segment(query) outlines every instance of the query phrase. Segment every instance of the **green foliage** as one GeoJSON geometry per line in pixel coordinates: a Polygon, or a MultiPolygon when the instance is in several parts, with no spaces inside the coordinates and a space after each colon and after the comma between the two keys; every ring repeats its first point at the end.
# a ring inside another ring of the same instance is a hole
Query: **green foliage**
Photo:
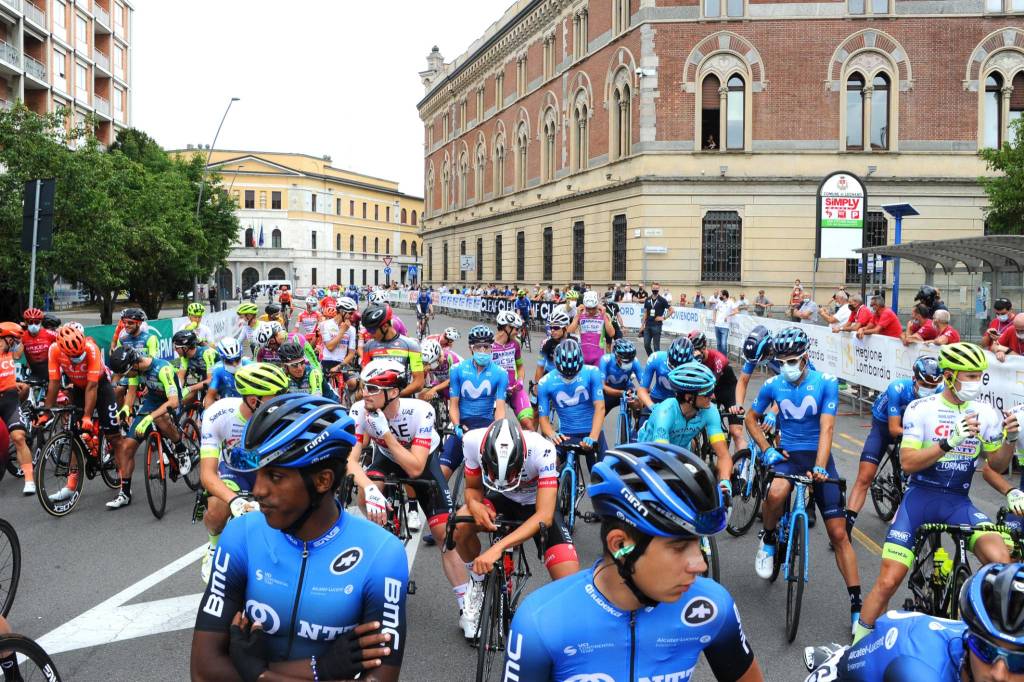
{"type": "Polygon", "coordinates": [[[1024,119],[1019,119],[1011,125],[1012,143],[1006,142],[998,149],[983,149],[979,155],[986,161],[989,169],[1001,173],[993,177],[983,177],[979,179],[989,198],[989,207],[986,212],[986,223],[989,234],[1024,234],[1024,119]]]}

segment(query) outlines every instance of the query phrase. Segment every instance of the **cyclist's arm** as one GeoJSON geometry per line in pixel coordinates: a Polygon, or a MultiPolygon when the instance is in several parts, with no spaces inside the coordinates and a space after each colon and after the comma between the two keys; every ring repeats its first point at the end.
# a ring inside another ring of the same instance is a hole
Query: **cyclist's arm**
{"type": "Polygon", "coordinates": [[[572,320],[565,330],[566,335],[575,333],[578,330],[580,322],[580,317],[583,310],[582,306],[578,306],[572,320]]]}
{"type": "Polygon", "coordinates": [[[495,392],[496,398],[494,408],[494,416],[495,420],[504,419],[506,408],[506,399],[508,392],[508,373],[502,369],[496,385],[495,392]]]}
{"type": "Polygon", "coordinates": [[[188,365],[188,358],[183,357],[179,359],[180,363],[176,372],[175,371],[179,385],[185,385],[185,381],[188,365]]]}
{"type": "Polygon", "coordinates": [[[244,547],[245,533],[238,522],[227,526],[222,534],[212,564],[213,573],[201,600],[193,635],[190,664],[192,681],[215,682],[240,679],[230,658],[228,651],[230,626],[235,615],[244,609],[248,558],[244,547]]]}
{"type": "MultiPolygon", "coordinates": [[[[904,431],[900,451],[900,463],[905,473],[912,474],[927,468],[936,462],[945,454],[938,443],[930,441],[930,433],[927,437],[923,432],[925,422],[923,415],[919,415],[915,405],[911,404],[906,410],[903,420],[903,427],[904,431]]],[[[935,409],[930,407],[926,409],[935,409]]]]}
{"type": "Polygon", "coordinates": [[[835,414],[822,414],[819,419],[819,425],[820,427],[817,454],[815,462],[816,466],[826,468],[831,453],[831,449],[834,435],[835,419],[835,414]]]}
{"type": "Polygon", "coordinates": [[[725,599],[717,600],[721,624],[718,630],[702,652],[711,668],[716,680],[738,682],[762,682],[764,678],[742,627],[738,610],[730,597],[726,594],[725,599]]]}
{"type": "Polygon", "coordinates": [[[324,387],[323,374],[321,370],[316,368],[313,368],[310,373],[309,379],[310,387],[310,395],[323,396],[324,394],[324,387]]]}
{"type": "Polygon", "coordinates": [[[614,338],[615,334],[615,329],[610,316],[605,311],[604,316],[604,322],[603,324],[605,333],[608,338],[614,338]]]}
{"type": "Polygon", "coordinates": [[[460,415],[459,402],[460,400],[455,392],[458,388],[454,388],[450,391],[449,404],[449,419],[453,427],[460,424],[460,415]]]}
{"type": "Polygon", "coordinates": [[[986,463],[982,468],[982,477],[991,487],[1004,496],[1014,487],[1004,476],[986,463]]]}
{"type": "Polygon", "coordinates": [[[596,442],[599,438],[602,431],[605,418],[605,404],[603,395],[603,391],[599,391],[598,399],[593,402],[594,412],[592,419],[592,426],[589,435],[590,438],[596,442]]]}
{"type": "Polygon", "coordinates": [[[83,410],[83,415],[86,417],[91,418],[95,409],[98,395],[98,381],[89,381],[84,391],[83,410]]]}
{"type": "Polygon", "coordinates": [[[324,344],[325,348],[333,352],[340,343],[342,339],[347,333],[347,329],[343,331],[339,328],[339,332],[329,339],[325,339],[324,344]]]}
{"type": "Polygon", "coordinates": [[[135,379],[129,379],[128,386],[126,391],[123,405],[130,410],[133,408],[137,397],[138,389],[138,381],[136,377],[135,379]]]}
{"type": "Polygon", "coordinates": [[[230,503],[237,493],[231,490],[220,478],[218,471],[219,451],[215,450],[211,453],[207,446],[202,446],[200,453],[200,479],[202,486],[211,497],[215,497],[226,503],[230,503]]]}
{"type": "Polygon", "coordinates": [[[540,523],[550,528],[552,526],[556,501],[558,479],[553,477],[539,479],[538,485],[535,508],[533,513],[522,522],[520,526],[494,544],[490,549],[503,552],[506,548],[517,546],[535,536],[540,530],[540,523]]]}
{"type": "Polygon", "coordinates": [[[159,357],[159,341],[156,335],[152,333],[150,333],[145,343],[145,350],[151,357],[155,358],[159,357]]]}
{"type": "MultiPolygon", "coordinates": [[[[427,445],[419,444],[419,437],[414,441],[410,448],[405,448],[390,430],[383,439],[383,444],[391,454],[394,460],[410,478],[418,478],[425,470],[429,452],[429,440],[427,445]]],[[[433,424],[433,410],[430,410],[431,418],[429,423],[433,424]]]]}
{"type": "MultiPolygon", "coordinates": [[[[361,453],[368,443],[368,437],[357,433],[357,440],[350,452],[347,462],[347,473],[353,476],[355,484],[364,489],[373,483],[366,474],[361,465],[360,460],[361,453]]],[[[361,424],[361,417],[356,422],[358,428],[361,424]]]]}
{"type": "Polygon", "coordinates": [[[180,403],[180,399],[177,381],[173,371],[169,366],[165,366],[159,371],[158,375],[165,393],[167,400],[159,407],[150,414],[155,419],[178,408],[180,403]]]}
{"type": "Polygon", "coordinates": [[[498,398],[500,399],[496,399],[494,407],[494,420],[500,420],[505,418],[506,408],[506,400],[498,398]]]}
{"type": "Polygon", "coordinates": [[[606,380],[603,384],[603,390],[606,396],[610,397],[615,398],[621,397],[625,391],[621,389],[618,389],[610,385],[609,385],[606,380]]]}
{"type": "Polygon", "coordinates": [[[761,450],[764,451],[772,447],[760,426],[760,420],[769,406],[771,405],[772,399],[768,390],[768,384],[763,385],[750,409],[746,411],[744,419],[744,424],[748,433],[761,450]]]}
{"type": "Polygon", "coordinates": [[[549,439],[553,438],[556,434],[550,419],[551,406],[549,393],[546,382],[542,381],[538,387],[538,406],[539,426],[542,434],[549,439]]]}
{"type": "Polygon", "coordinates": [[[737,405],[742,406],[745,404],[746,394],[749,382],[752,374],[741,371],[740,375],[737,380],[735,395],[735,401],[737,405]]]}
{"type": "Polygon", "coordinates": [[[892,438],[898,438],[902,437],[903,433],[902,417],[897,415],[898,416],[889,415],[887,420],[889,433],[892,438]]]}
{"type": "Polygon", "coordinates": [[[651,408],[655,405],[650,394],[649,388],[651,384],[651,380],[655,378],[656,370],[653,362],[648,362],[640,376],[639,384],[637,392],[638,398],[645,407],[651,408]]]}

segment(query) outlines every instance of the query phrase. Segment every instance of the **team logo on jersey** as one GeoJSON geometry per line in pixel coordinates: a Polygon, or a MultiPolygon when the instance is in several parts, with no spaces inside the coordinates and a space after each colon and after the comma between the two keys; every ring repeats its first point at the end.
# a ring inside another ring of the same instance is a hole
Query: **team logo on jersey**
{"type": "Polygon", "coordinates": [[[245,610],[249,615],[249,617],[252,622],[261,626],[267,634],[273,635],[277,632],[280,626],[280,618],[274,609],[267,604],[253,600],[247,600],[245,610]]]}
{"type": "Polygon", "coordinates": [[[887,650],[892,649],[896,642],[899,633],[897,627],[891,627],[887,632],[884,639],[884,645],[887,650]]]}
{"type": "Polygon", "coordinates": [[[489,379],[486,379],[477,386],[467,382],[462,385],[461,392],[464,396],[474,399],[478,399],[483,396],[488,396],[492,394],[493,388],[489,379]]]}
{"type": "Polygon", "coordinates": [[[589,393],[586,386],[577,385],[574,390],[571,397],[563,391],[558,391],[555,396],[556,405],[561,408],[575,406],[584,400],[589,400],[589,393]]]}
{"type": "Polygon", "coordinates": [[[357,566],[361,560],[363,553],[360,547],[351,547],[341,552],[333,561],[331,565],[331,572],[337,575],[341,575],[351,570],[357,566]]]}
{"type": "Polygon", "coordinates": [[[614,678],[604,673],[585,673],[568,678],[565,682],[615,682],[614,678]]]}
{"type": "Polygon", "coordinates": [[[701,626],[714,620],[717,615],[717,607],[714,602],[705,597],[695,597],[688,602],[683,608],[681,616],[682,622],[686,625],[693,627],[701,626]]]}
{"type": "Polygon", "coordinates": [[[795,405],[789,398],[783,399],[779,404],[779,409],[787,418],[797,420],[803,419],[806,416],[812,416],[818,413],[818,404],[814,396],[806,394],[799,405],[795,405]]]}

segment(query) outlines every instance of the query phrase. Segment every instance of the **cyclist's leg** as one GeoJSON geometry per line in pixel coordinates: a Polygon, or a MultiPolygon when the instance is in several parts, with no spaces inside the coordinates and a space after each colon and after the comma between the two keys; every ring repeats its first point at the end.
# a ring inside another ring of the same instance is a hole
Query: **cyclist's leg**
{"type": "MultiPolygon", "coordinates": [[[[426,485],[417,485],[418,501],[427,516],[429,529],[438,544],[444,543],[448,516],[454,512],[452,495],[441,468],[437,451],[429,456],[426,469],[419,478],[426,485]]],[[[457,552],[444,552],[441,557],[443,570],[453,588],[466,584],[466,569],[457,552]]]]}
{"type": "Polygon", "coordinates": [[[732,414],[728,410],[736,405],[736,378],[734,373],[730,370],[717,381],[715,389],[715,401],[723,412],[728,426],[734,452],[747,448],[747,438],[742,414],[732,414]]]}
{"type": "Polygon", "coordinates": [[[530,403],[526,388],[524,386],[507,396],[507,408],[512,410],[518,419],[523,429],[531,431],[535,430],[534,411],[530,403]]]}
{"type": "Polygon", "coordinates": [[[579,559],[571,535],[565,525],[563,517],[556,503],[551,525],[545,530],[544,547],[544,563],[552,580],[556,580],[573,574],[579,571],[579,559]]]}
{"type": "MultiPolygon", "coordinates": [[[[1007,564],[1010,560],[1009,551],[1000,534],[995,531],[978,531],[973,534],[967,548],[974,552],[979,561],[984,564],[998,562],[1007,564]]],[[[964,496],[965,503],[961,505],[954,516],[946,523],[957,524],[967,524],[976,526],[993,524],[988,516],[975,507],[968,497],[964,496]]]]}
{"type": "Polygon", "coordinates": [[[26,434],[26,425],[21,411],[20,402],[17,389],[10,389],[0,394],[0,420],[4,421],[7,427],[11,442],[15,445],[18,462],[25,474],[26,485],[32,481],[32,468],[31,453],[27,443],[26,434]]]}
{"type": "MultiPolygon", "coordinates": [[[[850,594],[852,612],[857,613],[861,608],[861,597],[859,573],[854,549],[846,530],[846,521],[841,490],[836,483],[817,483],[813,485],[814,493],[814,500],[824,521],[831,545],[835,551],[836,563],[850,594]]],[[[826,469],[830,478],[839,478],[834,461],[830,456],[826,469]]]]}
{"type": "Polygon", "coordinates": [[[892,441],[888,428],[888,424],[872,417],[872,426],[863,447],[856,481],[850,494],[847,506],[847,516],[849,520],[849,526],[852,528],[857,516],[863,507],[868,489],[875,475],[881,458],[892,441]]]}

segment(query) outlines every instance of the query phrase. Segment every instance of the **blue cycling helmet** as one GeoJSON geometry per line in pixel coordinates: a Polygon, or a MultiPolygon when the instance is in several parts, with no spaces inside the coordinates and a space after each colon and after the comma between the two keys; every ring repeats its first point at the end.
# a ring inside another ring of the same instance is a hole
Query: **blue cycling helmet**
{"type": "Polygon", "coordinates": [[[959,597],[959,608],[962,619],[970,632],[996,645],[1007,644],[1013,647],[1024,647],[1024,563],[993,563],[980,568],[962,588],[959,597]]]}
{"type": "Polygon", "coordinates": [[[727,514],[715,474],[698,456],[679,446],[660,443],[623,444],[607,451],[604,457],[594,465],[588,490],[595,512],[603,518],[623,520],[645,536],[692,537],[715,534],[726,528],[727,514]]]}
{"type": "Polygon", "coordinates": [[[494,339],[494,332],[488,327],[484,325],[476,325],[469,330],[468,335],[468,342],[470,346],[480,343],[493,343],[494,339]]]}
{"type": "Polygon", "coordinates": [[[742,350],[744,359],[749,362],[758,363],[768,360],[772,355],[772,349],[773,337],[769,330],[763,325],[757,325],[750,332],[744,342],[742,350]]]}
{"type": "Polygon", "coordinates": [[[627,362],[632,362],[635,358],[637,353],[637,349],[634,343],[627,339],[618,339],[614,341],[613,348],[613,352],[616,357],[617,358],[627,362]]]}
{"type": "Polygon", "coordinates": [[[569,338],[559,343],[555,350],[554,357],[554,364],[557,371],[564,377],[573,377],[577,375],[584,366],[584,361],[582,351],[578,342],[574,339],[569,338]]]}
{"type": "Polygon", "coordinates": [[[673,368],[694,360],[694,351],[692,343],[690,339],[686,337],[679,337],[674,340],[667,351],[668,366],[673,368]]]}
{"type": "Polygon", "coordinates": [[[791,357],[805,354],[809,348],[810,344],[809,338],[805,331],[796,326],[784,328],[773,338],[772,345],[772,352],[775,357],[791,357]]]}
{"type": "Polygon", "coordinates": [[[936,385],[942,380],[943,375],[936,358],[926,356],[922,356],[915,360],[913,367],[913,375],[915,380],[928,384],[936,385]]]}
{"type": "Polygon", "coordinates": [[[716,378],[713,372],[700,362],[692,361],[674,368],[670,371],[667,378],[677,394],[686,394],[709,395],[713,392],[716,385],[716,378]]]}

